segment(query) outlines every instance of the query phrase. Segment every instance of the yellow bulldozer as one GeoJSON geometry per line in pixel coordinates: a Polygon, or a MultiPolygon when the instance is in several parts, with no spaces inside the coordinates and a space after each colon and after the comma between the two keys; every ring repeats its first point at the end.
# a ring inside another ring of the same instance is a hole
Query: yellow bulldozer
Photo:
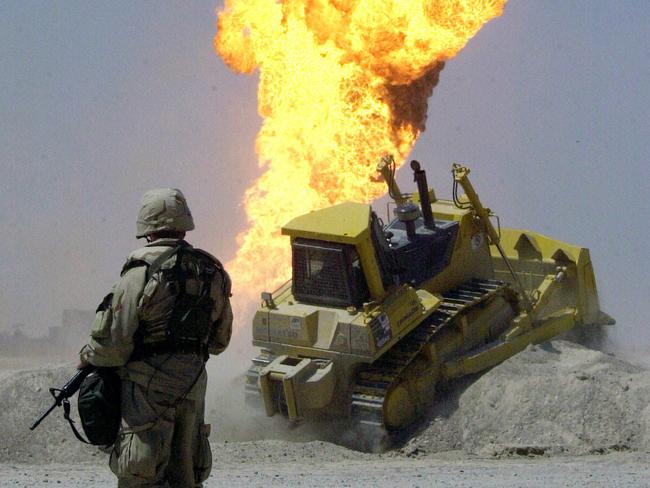
{"type": "Polygon", "coordinates": [[[262,350],[246,374],[246,395],[261,400],[269,417],[280,411],[292,422],[331,415],[348,419],[354,425],[389,433],[402,430],[419,418],[435,401],[437,387],[459,377],[484,371],[521,351],[530,344],[543,342],[571,329],[593,330],[615,322],[600,309],[590,251],[526,230],[494,227],[492,212],[483,205],[468,178],[469,168],[453,164],[453,200],[439,200],[427,185],[426,176],[417,160],[411,163],[418,191],[411,194],[402,194],[394,178],[394,158],[385,155],[377,166],[395,203],[395,218],[385,225],[368,204],[346,202],[294,218],[281,229],[290,239],[292,254],[292,279],[273,293],[265,292],[253,322],[253,344],[262,350]]]}

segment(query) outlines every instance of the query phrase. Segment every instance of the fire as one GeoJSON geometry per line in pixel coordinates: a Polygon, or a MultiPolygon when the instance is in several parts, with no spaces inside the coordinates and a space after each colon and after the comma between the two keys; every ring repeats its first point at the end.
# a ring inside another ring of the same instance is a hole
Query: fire
{"type": "Polygon", "coordinates": [[[457,54],[486,22],[502,13],[506,0],[226,0],[224,9],[218,13],[218,32],[215,38],[215,49],[230,68],[241,73],[259,71],[258,110],[264,121],[255,143],[262,175],[245,193],[244,200],[249,228],[238,236],[239,251],[227,267],[234,278],[235,292],[241,300],[250,302],[263,290],[270,290],[290,277],[289,241],[280,237],[280,227],[296,215],[343,201],[371,201],[384,193],[385,187],[370,180],[379,157],[390,152],[400,165],[425,127],[427,102],[445,61],[457,54]]]}

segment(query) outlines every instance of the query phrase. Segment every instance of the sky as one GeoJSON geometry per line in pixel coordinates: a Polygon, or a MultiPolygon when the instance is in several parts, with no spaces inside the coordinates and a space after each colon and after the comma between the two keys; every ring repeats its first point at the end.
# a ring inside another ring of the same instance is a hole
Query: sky
{"type": "MultiPolygon", "coordinates": [[[[64,308],[93,309],[118,276],[126,255],[141,244],[135,239],[135,218],[142,193],[155,186],[180,187],[188,198],[198,228],[190,235],[193,243],[228,261],[237,251],[236,234],[247,227],[241,201],[245,189],[260,175],[253,143],[261,121],[256,110],[256,77],[232,74],[212,49],[218,1],[168,2],[2,1],[0,5],[0,260],[0,332],[22,323],[29,334],[45,334],[49,326],[59,326],[64,308]]],[[[427,126],[411,156],[421,162],[439,197],[451,196],[450,162],[458,160],[472,167],[472,181],[484,203],[499,215],[502,225],[529,229],[590,248],[603,309],[618,320],[611,337],[633,345],[650,343],[648,312],[650,261],[644,253],[650,240],[650,148],[650,12],[645,1],[610,1],[512,0],[501,17],[487,24],[457,57],[448,62],[430,100],[427,126]]],[[[397,177],[404,190],[414,184],[406,166],[397,177]]]]}

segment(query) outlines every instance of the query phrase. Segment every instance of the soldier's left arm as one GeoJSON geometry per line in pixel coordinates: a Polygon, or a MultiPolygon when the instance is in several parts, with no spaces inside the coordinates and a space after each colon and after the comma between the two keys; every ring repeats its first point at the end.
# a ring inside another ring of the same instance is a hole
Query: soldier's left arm
{"type": "Polygon", "coordinates": [[[221,286],[216,289],[220,290],[215,298],[215,304],[213,316],[215,318],[208,345],[208,352],[215,355],[219,354],[225,350],[229,344],[232,332],[233,314],[229,298],[231,295],[231,284],[230,279],[227,273],[223,270],[221,286]]]}
{"type": "Polygon", "coordinates": [[[133,351],[134,344],[133,336],[139,326],[138,306],[143,291],[147,267],[141,266],[129,269],[125,272],[98,308],[94,325],[89,342],[80,352],[81,363],[88,363],[101,367],[108,367],[121,366],[127,363],[133,351]]]}
{"type": "Polygon", "coordinates": [[[210,354],[217,355],[224,351],[227,347],[230,341],[232,330],[233,315],[229,299],[227,297],[221,314],[218,320],[213,323],[213,333],[211,337],[208,349],[210,354]]]}

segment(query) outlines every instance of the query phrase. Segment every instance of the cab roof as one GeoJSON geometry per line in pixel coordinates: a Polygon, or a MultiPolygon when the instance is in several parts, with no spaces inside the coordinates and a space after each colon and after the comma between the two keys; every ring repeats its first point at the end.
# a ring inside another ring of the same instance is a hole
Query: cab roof
{"type": "Polygon", "coordinates": [[[293,238],[299,237],[355,245],[362,239],[364,233],[369,230],[370,224],[371,206],[367,204],[345,202],[334,206],[310,212],[293,219],[282,228],[282,234],[291,236],[293,238]]]}

